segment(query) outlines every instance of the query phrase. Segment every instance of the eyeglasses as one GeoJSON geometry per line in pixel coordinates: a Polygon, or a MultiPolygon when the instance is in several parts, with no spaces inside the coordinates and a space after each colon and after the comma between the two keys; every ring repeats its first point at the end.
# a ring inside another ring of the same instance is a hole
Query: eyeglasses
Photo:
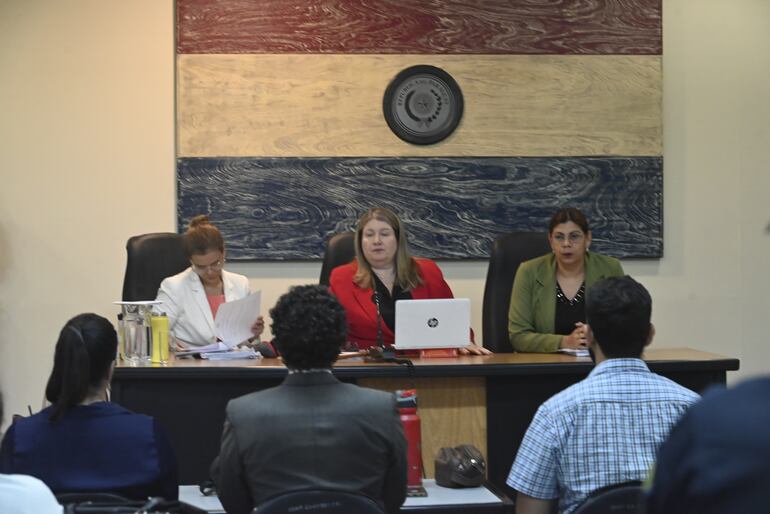
{"type": "Polygon", "coordinates": [[[202,273],[210,270],[213,271],[221,271],[225,263],[225,259],[222,259],[208,265],[201,266],[191,262],[191,266],[195,272],[202,273]]]}
{"type": "Polygon", "coordinates": [[[553,240],[560,244],[562,244],[568,239],[570,243],[574,244],[579,242],[583,240],[584,236],[583,232],[573,232],[568,235],[562,233],[558,233],[553,236],[553,240]]]}

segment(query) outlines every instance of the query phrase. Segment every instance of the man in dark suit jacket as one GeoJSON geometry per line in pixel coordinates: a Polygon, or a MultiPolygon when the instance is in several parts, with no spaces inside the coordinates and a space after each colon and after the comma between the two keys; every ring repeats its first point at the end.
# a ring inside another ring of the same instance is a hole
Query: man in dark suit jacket
{"type": "Polygon", "coordinates": [[[396,512],[405,499],[407,467],[405,438],[393,395],[340,382],[331,372],[331,367],[346,339],[346,323],[344,310],[333,296],[322,286],[293,287],[271,310],[273,337],[290,373],[280,386],[233,399],[227,406],[220,456],[211,469],[222,503],[229,514],[249,513],[253,508],[274,495],[300,489],[332,489],[363,493],[378,501],[390,512],[396,512]]]}

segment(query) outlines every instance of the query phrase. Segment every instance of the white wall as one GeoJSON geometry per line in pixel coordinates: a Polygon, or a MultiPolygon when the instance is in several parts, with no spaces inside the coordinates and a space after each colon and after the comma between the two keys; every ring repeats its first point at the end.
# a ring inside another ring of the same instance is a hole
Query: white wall
{"type": "MultiPolygon", "coordinates": [[[[0,383],[9,413],[39,408],[59,328],[74,314],[90,310],[113,318],[117,310],[109,303],[120,296],[125,259],[124,243],[131,234],[175,229],[173,8],[171,0],[6,0],[0,3],[0,322],[0,383]]],[[[770,234],[764,230],[770,218],[770,204],[765,198],[770,190],[770,107],[767,90],[770,85],[770,61],[763,55],[770,46],[770,3],[765,0],[664,0],[665,256],[662,260],[625,262],[625,268],[649,287],[654,299],[654,317],[660,346],[688,346],[741,358],[743,370],[737,376],[770,371],[765,339],[770,331],[767,296],[770,292],[770,234]]],[[[266,308],[291,284],[315,282],[320,266],[316,263],[234,263],[229,268],[252,277],[253,286],[263,290],[266,308]]],[[[440,263],[456,295],[473,299],[476,331],[481,331],[481,301],[487,263],[440,263]]]]}

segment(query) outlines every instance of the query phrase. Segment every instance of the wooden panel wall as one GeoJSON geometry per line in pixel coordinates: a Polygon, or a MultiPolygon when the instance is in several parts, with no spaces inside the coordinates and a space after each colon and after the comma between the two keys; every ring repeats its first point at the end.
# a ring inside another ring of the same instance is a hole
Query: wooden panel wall
{"type": "Polygon", "coordinates": [[[661,151],[661,62],[659,56],[478,56],[302,55],[188,55],[179,57],[178,151],[181,156],[442,156],[470,156],[659,155],[661,151]],[[449,72],[461,86],[466,107],[461,126],[443,144],[425,147],[407,144],[393,134],[382,117],[382,99],[386,84],[404,67],[428,62],[449,72]]]}
{"type": "Polygon", "coordinates": [[[304,0],[181,0],[177,2],[178,53],[226,54],[230,53],[449,54],[661,54],[661,0],[552,0],[544,1],[520,0],[326,0],[319,2],[304,0]]]}
{"type": "Polygon", "coordinates": [[[660,194],[662,186],[661,158],[429,158],[183,158],[178,165],[179,227],[182,231],[192,217],[201,212],[215,213],[228,245],[228,259],[260,259],[264,251],[259,245],[269,242],[272,259],[310,259],[322,256],[328,234],[352,229],[357,215],[372,205],[384,205],[399,213],[409,228],[410,249],[417,255],[441,259],[485,258],[495,236],[516,227],[522,230],[543,230],[553,212],[563,205],[575,205],[593,215],[593,250],[624,257],[639,256],[661,251],[662,239],[651,235],[662,233],[660,194]]]}
{"type": "Polygon", "coordinates": [[[444,258],[485,258],[495,235],[511,230],[544,229],[545,220],[558,208],[570,204],[585,209],[595,229],[595,249],[618,257],[662,255],[662,162],[661,0],[557,0],[546,2],[491,0],[468,2],[457,0],[340,0],[318,3],[295,0],[177,0],[177,100],[178,210],[181,230],[192,215],[206,212],[226,233],[230,259],[303,259],[320,257],[329,234],[349,228],[362,211],[376,205],[389,205],[407,220],[416,254],[444,258]],[[465,116],[455,133],[439,144],[424,146],[406,144],[390,132],[382,114],[382,95],[390,80],[401,70],[416,63],[442,67],[458,81],[465,99],[465,116]]]}

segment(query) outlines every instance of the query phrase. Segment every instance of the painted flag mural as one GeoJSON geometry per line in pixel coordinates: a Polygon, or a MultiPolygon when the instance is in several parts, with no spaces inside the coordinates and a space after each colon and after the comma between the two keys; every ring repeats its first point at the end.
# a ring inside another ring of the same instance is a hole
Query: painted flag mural
{"type": "Polygon", "coordinates": [[[180,231],[194,214],[207,213],[225,234],[230,260],[319,259],[331,234],[351,229],[360,213],[373,206],[386,206],[397,212],[407,225],[413,254],[440,259],[484,259],[497,235],[514,230],[545,230],[549,217],[562,206],[579,206],[590,218],[596,251],[619,257],[660,257],[662,253],[662,40],[661,0],[433,0],[416,2],[409,0],[177,0],[177,206],[180,231]],[[414,65],[431,65],[446,71],[459,84],[464,102],[463,117],[451,136],[433,145],[414,145],[392,133],[383,114],[383,94],[396,74],[414,65]]]}

